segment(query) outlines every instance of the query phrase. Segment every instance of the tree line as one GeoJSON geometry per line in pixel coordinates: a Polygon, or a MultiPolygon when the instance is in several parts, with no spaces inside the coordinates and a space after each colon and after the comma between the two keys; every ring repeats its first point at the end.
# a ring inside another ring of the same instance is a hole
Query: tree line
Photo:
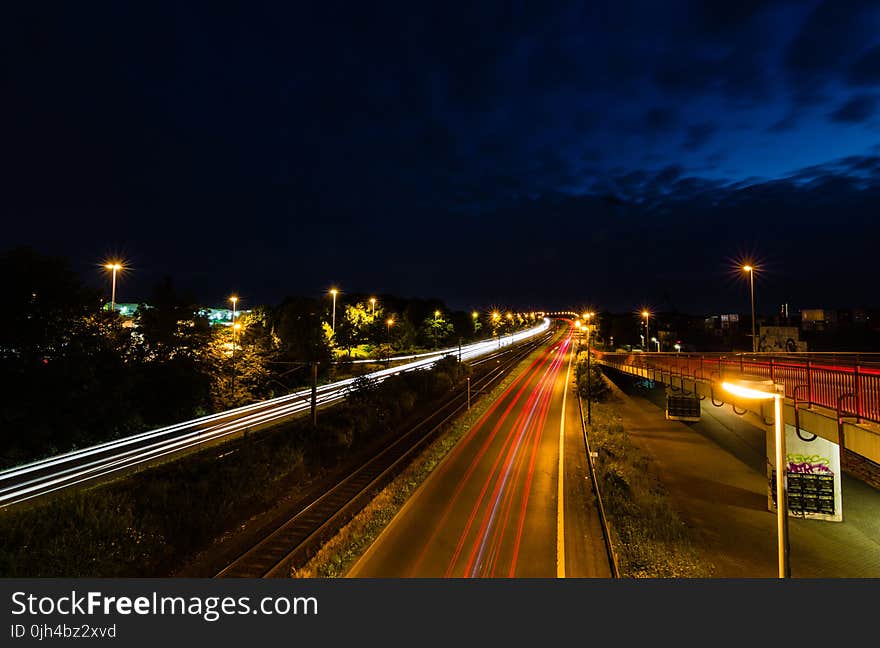
{"type": "Polygon", "coordinates": [[[531,323],[529,315],[456,312],[437,299],[411,299],[382,294],[374,303],[365,295],[346,295],[333,322],[329,297],[292,296],[275,305],[260,305],[238,315],[239,328],[210,324],[205,306],[192,294],[178,289],[169,276],[158,283],[131,320],[109,310],[101,293],[86,286],[64,258],[45,256],[30,248],[15,248],[0,254],[0,275],[3,279],[5,311],[0,320],[0,386],[3,396],[0,417],[0,468],[284,394],[310,383],[309,367],[317,362],[321,381],[333,378],[357,352],[380,361],[395,354],[440,348],[525,327],[531,323]]]}

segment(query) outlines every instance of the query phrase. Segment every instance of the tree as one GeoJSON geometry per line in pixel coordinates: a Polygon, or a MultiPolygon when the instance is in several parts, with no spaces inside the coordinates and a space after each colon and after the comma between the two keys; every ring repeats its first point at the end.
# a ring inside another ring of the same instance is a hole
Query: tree
{"type": "Polygon", "coordinates": [[[210,324],[202,309],[191,294],[179,294],[174,287],[171,277],[165,277],[154,287],[149,303],[140,305],[136,318],[136,325],[143,340],[143,347],[148,361],[163,361],[178,357],[195,358],[211,338],[210,324]]]}
{"type": "Polygon", "coordinates": [[[451,343],[454,333],[454,329],[451,323],[444,318],[442,313],[437,311],[423,321],[420,333],[427,346],[435,349],[447,344],[451,343]]]}
{"type": "Polygon", "coordinates": [[[278,338],[279,352],[278,357],[280,361],[286,362],[319,363],[320,371],[326,372],[332,357],[330,342],[325,334],[322,324],[322,307],[319,301],[307,298],[296,297],[286,299],[275,311],[272,324],[272,334],[278,338]]]}
{"type": "Polygon", "coordinates": [[[241,315],[237,320],[240,327],[237,331],[225,326],[214,327],[211,339],[204,351],[204,365],[211,378],[210,393],[214,411],[220,411],[272,397],[276,392],[276,385],[284,386],[275,376],[273,365],[278,353],[279,341],[271,332],[269,311],[263,306],[241,315]]]}
{"type": "Polygon", "coordinates": [[[42,255],[29,248],[17,248],[0,255],[0,277],[8,311],[0,321],[0,387],[3,397],[0,407],[0,465],[17,463],[109,439],[137,428],[139,423],[134,401],[135,387],[129,365],[135,356],[132,336],[114,313],[102,311],[99,293],[85,287],[64,259],[42,255]]]}
{"type": "Polygon", "coordinates": [[[606,379],[599,366],[595,361],[588,363],[587,352],[585,351],[579,353],[577,357],[576,372],[576,382],[580,394],[582,398],[590,398],[594,402],[601,402],[606,400],[611,394],[611,389],[606,379]]]}
{"type": "Polygon", "coordinates": [[[347,350],[350,357],[353,347],[366,343],[369,339],[369,333],[374,323],[381,315],[381,310],[374,314],[371,309],[361,302],[351,305],[346,305],[343,310],[342,317],[337,320],[337,325],[334,337],[335,341],[338,346],[347,350]]]}
{"type": "Polygon", "coordinates": [[[211,339],[211,330],[207,319],[191,295],[177,293],[169,276],[154,287],[150,303],[141,305],[136,318],[136,325],[142,340],[140,347],[142,365],[138,375],[141,417],[150,425],[160,425],[188,419],[211,410],[210,385],[210,369],[205,363],[205,350],[211,339]]]}

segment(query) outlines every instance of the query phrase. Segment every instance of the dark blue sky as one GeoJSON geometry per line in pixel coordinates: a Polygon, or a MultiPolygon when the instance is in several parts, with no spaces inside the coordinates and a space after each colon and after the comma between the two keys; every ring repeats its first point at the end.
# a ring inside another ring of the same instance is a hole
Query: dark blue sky
{"type": "Polygon", "coordinates": [[[763,265],[758,287],[759,309],[771,313],[782,300],[795,307],[877,305],[880,186],[880,9],[873,2],[616,2],[405,3],[204,3],[22,3],[2,20],[3,75],[4,247],[22,243],[70,257],[91,282],[105,281],[95,264],[109,255],[122,254],[133,269],[120,280],[120,300],[142,297],[163,273],[212,302],[236,290],[245,300],[277,302],[288,294],[317,295],[334,283],[343,290],[439,297],[458,308],[496,304],[546,308],[592,303],[601,309],[630,310],[645,304],[695,312],[748,309],[747,284],[732,270],[736,260],[752,254],[763,265]]]}

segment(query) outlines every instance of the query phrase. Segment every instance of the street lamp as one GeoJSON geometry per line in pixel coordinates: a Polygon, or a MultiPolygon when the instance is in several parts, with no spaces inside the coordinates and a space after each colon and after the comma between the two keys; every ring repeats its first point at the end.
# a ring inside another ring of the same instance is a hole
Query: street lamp
{"type": "Polygon", "coordinates": [[[370,301],[371,306],[372,310],[372,315],[375,315],[375,309],[376,299],[375,297],[371,297],[369,301],[370,301]]]}
{"type": "Polygon", "coordinates": [[[645,346],[648,351],[648,345],[647,343],[649,335],[649,322],[650,312],[647,310],[643,310],[642,315],[645,319],[645,346]]]}
{"type": "Polygon", "coordinates": [[[592,378],[591,369],[591,341],[590,339],[591,331],[589,323],[593,313],[586,313],[585,317],[587,320],[586,331],[587,329],[587,385],[588,389],[587,400],[587,421],[588,425],[591,425],[592,378]]]}
{"type": "Polygon", "coordinates": [[[653,342],[657,344],[657,351],[659,354],[660,350],[660,342],[656,337],[652,337],[651,340],[653,342]]]}
{"type": "Polygon", "coordinates": [[[751,265],[748,264],[743,266],[742,270],[749,273],[750,281],[751,307],[752,335],[752,347],[753,353],[757,353],[757,345],[755,317],[754,277],[754,272],[755,268],[751,265]]]}
{"type": "Polygon", "coordinates": [[[725,379],[720,386],[730,393],[746,399],[757,400],[774,399],[775,438],[776,492],[778,556],[778,578],[790,578],[787,508],[787,477],[785,440],[783,427],[782,408],[782,400],[784,396],[784,386],[771,381],[759,378],[725,379]]]}
{"type": "Polygon", "coordinates": [[[333,288],[329,291],[332,296],[333,300],[332,321],[332,330],[335,334],[335,328],[336,306],[336,296],[339,290],[333,288]]]}
{"type": "Polygon", "coordinates": [[[111,303],[111,311],[115,311],[116,282],[116,277],[118,271],[122,270],[123,266],[118,262],[111,262],[103,266],[107,269],[112,271],[112,280],[111,303]]]}
{"type": "Polygon", "coordinates": [[[237,331],[240,329],[240,325],[236,321],[236,308],[238,297],[234,295],[229,297],[229,300],[232,304],[232,318],[231,322],[232,330],[232,377],[231,386],[232,398],[234,402],[235,388],[235,379],[236,375],[235,358],[236,336],[237,331]]]}
{"type": "Polygon", "coordinates": [[[236,320],[236,305],[239,297],[233,295],[229,297],[229,300],[232,304],[232,324],[234,328],[236,320]]]}

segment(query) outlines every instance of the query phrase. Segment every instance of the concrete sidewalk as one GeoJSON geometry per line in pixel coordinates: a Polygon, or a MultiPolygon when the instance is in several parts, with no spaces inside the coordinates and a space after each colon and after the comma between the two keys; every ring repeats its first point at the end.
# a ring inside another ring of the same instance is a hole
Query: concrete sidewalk
{"type": "MultiPolygon", "coordinates": [[[[622,383],[628,394],[612,383],[616,400],[615,407],[631,440],[655,459],[659,475],[683,521],[691,528],[697,549],[708,563],[714,566],[713,576],[723,578],[777,578],[777,545],[776,514],[767,509],[767,485],[765,471],[764,430],[753,420],[735,415],[729,405],[719,409],[704,401],[702,405],[702,419],[698,424],[666,420],[662,404],[665,397],[664,389],[634,391],[622,383]]],[[[845,475],[842,481],[843,503],[843,522],[829,522],[789,517],[790,562],[792,578],[880,578],[880,491],[845,475]]]]}

